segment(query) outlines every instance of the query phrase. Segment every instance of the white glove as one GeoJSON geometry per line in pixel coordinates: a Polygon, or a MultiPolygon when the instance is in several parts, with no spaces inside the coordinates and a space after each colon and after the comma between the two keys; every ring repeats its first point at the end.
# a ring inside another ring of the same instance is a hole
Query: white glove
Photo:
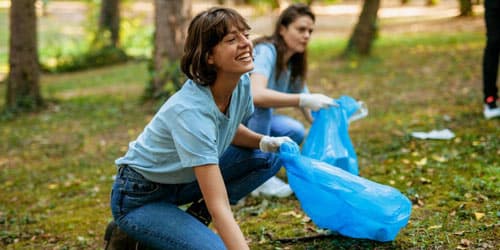
{"type": "Polygon", "coordinates": [[[282,143],[287,142],[294,142],[288,137],[277,137],[263,136],[259,143],[259,147],[262,152],[275,152],[278,150],[282,143]]]}
{"type": "Polygon", "coordinates": [[[313,94],[301,93],[299,97],[299,106],[302,107],[310,109],[313,111],[316,111],[322,108],[326,108],[330,106],[338,106],[338,104],[331,98],[325,95],[321,94],[313,94]]]}

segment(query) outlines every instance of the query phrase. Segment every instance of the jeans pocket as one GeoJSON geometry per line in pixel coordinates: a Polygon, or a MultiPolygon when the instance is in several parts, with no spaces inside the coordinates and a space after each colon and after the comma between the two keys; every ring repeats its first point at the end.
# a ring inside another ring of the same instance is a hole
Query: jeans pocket
{"type": "Polygon", "coordinates": [[[119,210],[122,215],[127,213],[134,209],[142,206],[153,201],[158,199],[161,195],[160,188],[160,184],[143,179],[129,178],[124,178],[121,183],[119,190],[119,196],[118,201],[120,209],[119,210]]]}
{"type": "Polygon", "coordinates": [[[125,180],[124,184],[121,190],[123,194],[134,197],[142,198],[144,197],[152,194],[160,188],[160,184],[146,180],[147,179],[137,179],[129,178],[125,180]]]}

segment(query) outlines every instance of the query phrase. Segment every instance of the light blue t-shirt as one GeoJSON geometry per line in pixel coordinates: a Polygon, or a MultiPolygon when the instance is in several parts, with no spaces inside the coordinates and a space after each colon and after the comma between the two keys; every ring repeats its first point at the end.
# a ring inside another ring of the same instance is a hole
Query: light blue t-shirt
{"type": "Polygon", "coordinates": [[[195,180],[194,172],[192,167],[207,164],[218,164],[220,157],[230,144],[240,123],[251,115],[254,109],[253,102],[250,92],[250,80],[248,74],[244,74],[233,92],[227,114],[223,114],[218,108],[215,103],[209,87],[202,86],[188,79],[181,89],[165,102],[136,140],[131,142],[127,154],[114,162],[118,165],[128,165],[140,173],[146,178],[155,182],[168,184],[187,183],[195,180]]]}
{"type": "MultiPolygon", "coordinates": [[[[277,51],[275,47],[272,43],[258,43],[254,48],[254,69],[251,73],[259,73],[267,77],[268,81],[267,88],[277,91],[287,93],[307,93],[308,91],[306,87],[299,89],[294,88],[290,80],[291,76],[291,71],[289,66],[286,70],[282,71],[277,81],[276,78],[276,71],[277,51]]],[[[301,79],[297,79],[297,81],[301,81],[301,79]]]]}

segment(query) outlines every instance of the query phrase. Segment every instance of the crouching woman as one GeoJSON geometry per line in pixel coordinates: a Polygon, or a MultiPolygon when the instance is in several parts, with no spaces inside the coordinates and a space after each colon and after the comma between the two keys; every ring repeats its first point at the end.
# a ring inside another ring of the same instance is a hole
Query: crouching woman
{"type": "Polygon", "coordinates": [[[108,246],[119,231],[136,241],[139,245],[154,249],[248,249],[244,236],[234,218],[230,206],[249,193],[276,173],[281,165],[274,153],[283,141],[292,141],[287,137],[271,137],[258,134],[240,124],[251,115],[254,109],[250,89],[250,80],[247,73],[253,69],[252,44],[248,37],[249,27],[243,17],[232,9],[215,7],[199,13],[190,23],[181,64],[182,71],[189,77],[180,90],[165,102],[136,140],[131,142],[125,155],[116,160],[118,171],[111,193],[111,208],[114,220],[107,229],[110,233],[108,246]],[[178,206],[191,203],[186,212],[178,206]],[[216,233],[207,226],[212,220],[216,233]]]}

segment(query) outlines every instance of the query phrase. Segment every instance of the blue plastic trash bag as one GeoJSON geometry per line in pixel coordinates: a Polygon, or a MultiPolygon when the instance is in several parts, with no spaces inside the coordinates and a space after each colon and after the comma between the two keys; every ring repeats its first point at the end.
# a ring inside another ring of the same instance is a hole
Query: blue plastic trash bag
{"type": "Polygon", "coordinates": [[[285,143],[281,146],[279,155],[287,171],[288,181],[304,211],[318,227],[338,232],[342,235],[354,238],[362,238],[385,242],[394,240],[400,229],[407,224],[411,213],[411,202],[395,188],[379,184],[363,178],[323,162],[300,155],[298,145],[291,143],[285,143]]]}
{"type": "Polygon", "coordinates": [[[348,118],[354,114],[360,107],[360,103],[348,96],[343,96],[335,101],[340,105],[337,107],[332,107],[313,112],[314,121],[311,126],[309,133],[302,147],[302,154],[311,158],[322,161],[341,168],[353,174],[358,175],[358,163],[356,154],[348,133],[348,118]]]}

